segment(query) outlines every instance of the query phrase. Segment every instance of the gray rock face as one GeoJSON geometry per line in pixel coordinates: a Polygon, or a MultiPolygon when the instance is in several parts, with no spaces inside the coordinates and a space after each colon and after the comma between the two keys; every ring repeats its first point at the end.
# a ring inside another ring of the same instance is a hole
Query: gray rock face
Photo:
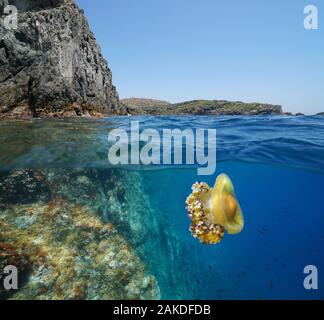
{"type": "Polygon", "coordinates": [[[72,0],[0,0],[0,116],[15,117],[24,117],[79,116],[84,115],[97,116],[111,114],[125,114],[125,108],[120,102],[115,88],[112,83],[112,75],[102,54],[94,36],[90,30],[86,19],[82,10],[77,7],[72,0]],[[18,22],[17,29],[8,29],[4,23],[4,19],[8,17],[3,12],[6,5],[15,5],[18,10],[18,22]]]}

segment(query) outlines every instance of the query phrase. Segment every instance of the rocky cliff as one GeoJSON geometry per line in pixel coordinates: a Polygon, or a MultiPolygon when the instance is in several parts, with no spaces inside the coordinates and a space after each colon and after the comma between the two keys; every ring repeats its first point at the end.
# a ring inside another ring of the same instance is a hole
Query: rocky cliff
{"type": "Polygon", "coordinates": [[[103,56],[94,36],[90,30],[83,11],[76,6],[73,0],[0,0],[0,117],[13,117],[18,118],[64,116],[96,116],[112,114],[125,114],[125,108],[119,101],[118,95],[112,83],[112,75],[103,56]],[[17,28],[9,28],[5,23],[5,19],[9,17],[4,12],[4,8],[8,5],[15,5],[18,11],[18,19],[17,28]]]}

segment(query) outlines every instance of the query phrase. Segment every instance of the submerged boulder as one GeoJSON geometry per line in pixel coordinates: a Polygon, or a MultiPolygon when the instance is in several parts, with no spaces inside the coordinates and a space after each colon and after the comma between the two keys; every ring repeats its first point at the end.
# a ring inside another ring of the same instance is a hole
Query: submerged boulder
{"type": "MultiPolygon", "coordinates": [[[[148,196],[144,191],[145,182],[139,173],[113,169],[100,169],[96,168],[82,169],[49,168],[49,169],[23,169],[0,173],[0,244],[4,243],[14,249],[18,254],[28,258],[23,284],[17,292],[10,292],[11,299],[160,299],[160,290],[167,294],[174,291],[175,278],[180,276],[176,271],[176,259],[181,255],[175,235],[167,228],[165,218],[152,208],[148,196]]],[[[0,247],[0,262],[4,264],[12,258],[5,253],[6,260],[1,259],[1,245],[0,247]]]]}
{"type": "MultiPolygon", "coordinates": [[[[160,299],[160,290],[155,276],[151,275],[142,259],[144,252],[140,247],[147,232],[152,231],[145,218],[132,203],[139,199],[130,196],[131,201],[127,200],[128,195],[124,186],[129,176],[114,170],[82,169],[61,169],[23,169],[10,172],[2,172],[0,176],[0,268],[10,264],[17,266],[21,279],[18,291],[0,291],[1,298],[23,299],[160,299]]],[[[143,202],[138,206],[148,209],[148,203],[143,202]]],[[[152,219],[148,218],[153,228],[158,226],[152,219]]]]}
{"type": "MultiPolygon", "coordinates": [[[[104,224],[96,214],[89,207],[73,205],[61,199],[57,199],[48,203],[38,202],[31,205],[11,205],[0,212],[0,220],[1,238],[6,239],[7,245],[0,245],[0,250],[4,247],[11,256],[12,263],[16,264],[20,273],[20,265],[24,266],[28,263],[23,261],[22,257],[28,257],[30,273],[23,286],[17,291],[12,291],[9,298],[14,299],[159,299],[159,290],[155,278],[147,273],[145,266],[129,244],[116,230],[112,224],[104,224]]],[[[0,264],[4,263],[4,257],[10,260],[7,256],[0,254],[0,264]]]]}

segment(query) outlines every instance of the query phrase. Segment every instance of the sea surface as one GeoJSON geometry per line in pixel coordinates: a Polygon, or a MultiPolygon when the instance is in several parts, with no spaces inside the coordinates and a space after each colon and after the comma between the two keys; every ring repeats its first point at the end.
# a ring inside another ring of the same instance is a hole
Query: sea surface
{"type": "Polygon", "coordinates": [[[140,130],[155,129],[160,132],[164,129],[217,129],[217,171],[212,176],[197,176],[198,165],[120,166],[115,169],[128,172],[137,171],[144,181],[142,192],[146,194],[157,218],[165,228],[164,235],[178,247],[177,257],[170,257],[168,241],[161,241],[160,251],[167,263],[151,263],[155,253],[154,238],[148,237],[144,244],[148,252],[152,246],[152,253],[142,257],[151,274],[155,275],[159,284],[162,298],[169,299],[324,299],[324,117],[301,116],[212,117],[111,117],[100,120],[44,120],[0,122],[0,169],[2,173],[24,168],[99,168],[103,170],[111,170],[107,155],[109,147],[107,136],[112,129],[121,128],[130,131],[130,121],[140,121],[140,130]],[[188,232],[190,222],[185,207],[185,200],[190,193],[192,184],[197,181],[204,181],[213,186],[216,176],[224,172],[231,178],[245,217],[245,228],[241,234],[233,236],[226,235],[220,244],[213,246],[204,246],[188,232]],[[309,265],[316,266],[318,271],[318,290],[305,290],[304,285],[304,268],[309,265]],[[170,272],[174,276],[170,281],[170,272]]]}

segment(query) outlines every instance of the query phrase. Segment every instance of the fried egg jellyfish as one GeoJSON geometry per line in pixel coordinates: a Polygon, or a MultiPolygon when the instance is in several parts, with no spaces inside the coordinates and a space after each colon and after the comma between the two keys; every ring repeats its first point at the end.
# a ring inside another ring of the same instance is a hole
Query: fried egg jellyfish
{"type": "Polygon", "coordinates": [[[229,234],[238,234],[244,229],[244,219],[242,211],[235,194],[233,185],[229,177],[222,173],[216,180],[214,188],[210,188],[207,184],[203,182],[194,184],[192,188],[192,192],[186,201],[186,207],[192,222],[190,229],[192,236],[199,239],[202,244],[211,245],[221,242],[226,232],[229,234]]]}

